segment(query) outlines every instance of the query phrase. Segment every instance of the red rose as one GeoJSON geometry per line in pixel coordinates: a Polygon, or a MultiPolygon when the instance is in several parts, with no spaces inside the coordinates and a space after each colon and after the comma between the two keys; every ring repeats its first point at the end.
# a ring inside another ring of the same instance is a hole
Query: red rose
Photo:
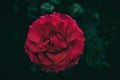
{"type": "Polygon", "coordinates": [[[83,53],[84,43],[85,40],[83,34],[84,36],[84,34],[80,28],[78,26],[75,20],[73,20],[70,16],[54,12],[55,13],[45,15],[40,17],[40,18],[33,22],[30,26],[28,34],[25,45],[25,51],[28,55],[33,63],[35,63],[40,66],[40,69],[47,72],[57,72],[65,70],[65,69],[74,65],[78,63],[79,59],[79,56],[83,53]]]}

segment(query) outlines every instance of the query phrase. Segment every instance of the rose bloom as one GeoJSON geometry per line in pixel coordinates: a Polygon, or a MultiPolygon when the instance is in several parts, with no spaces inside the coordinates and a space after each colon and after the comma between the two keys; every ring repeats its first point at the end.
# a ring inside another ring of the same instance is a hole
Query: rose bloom
{"type": "Polygon", "coordinates": [[[39,66],[40,70],[48,72],[57,72],[62,71],[77,64],[79,60],[81,54],[83,53],[84,43],[85,42],[84,35],[83,31],[79,28],[75,20],[71,18],[71,17],[67,15],[54,12],[55,13],[49,14],[45,14],[47,15],[42,16],[35,21],[30,25],[27,37],[25,44],[25,51],[28,55],[29,56],[31,61],[39,66]]]}

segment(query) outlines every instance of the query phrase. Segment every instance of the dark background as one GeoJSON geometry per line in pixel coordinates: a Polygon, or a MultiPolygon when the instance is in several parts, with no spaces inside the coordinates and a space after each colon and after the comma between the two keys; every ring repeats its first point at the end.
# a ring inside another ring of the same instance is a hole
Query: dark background
{"type": "Polygon", "coordinates": [[[118,80],[120,72],[119,71],[119,54],[120,36],[119,38],[120,32],[120,18],[119,14],[120,14],[119,0],[66,0],[1,0],[0,3],[1,7],[0,14],[1,24],[0,29],[1,35],[1,39],[0,64],[0,80],[118,80]],[[54,12],[54,11],[62,13],[67,14],[74,18],[85,33],[86,43],[84,54],[80,56],[81,60],[80,58],[79,64],[75,66],[70,69],[57,73],[48,73],[42,72],[37,70],[37,66],[30,62],[29,57],[25,54],[24,49],[24,45],[26,38],[29,25],[40,16],[45,14],[48,13],[54,12]]]}

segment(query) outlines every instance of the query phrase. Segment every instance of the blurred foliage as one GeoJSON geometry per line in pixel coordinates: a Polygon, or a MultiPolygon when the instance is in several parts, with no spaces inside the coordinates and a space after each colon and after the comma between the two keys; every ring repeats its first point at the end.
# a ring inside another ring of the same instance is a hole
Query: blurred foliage
{"type": "MultiPolygon", "coordinates": [[[[90,5],[85,4],[85,2],[77,0],[16,0],[15,4],[13,8],[14,10],[14,14],[18,17],[16,18],[21,18],[18,16],[22,15],[22,17],[21,22],[23,18],[24,19],[27,20],[22,23],[25,24],[29,24],[25,26],[28,28],[29,25],[36,19],[40,16],[45,14],[47,13],[51,13],[55,11],[58,12],[62,13],[67,14],[74,18],[77,22],[80,27],[84,31],[85,39],[86,39],[85,46],[84,54],[81,56],[81,60],[79,62],[78,67],[85,65],[82,69],[84,70],[79,72],[82,74],[87,75],[87,70],[90,68],[94,68],[98,70],[99,71],[103,71],[107,68],[111,66],[109,62],[107,61],[106,56],[106,48],[110,45],[110,41],[108,41],[109,37],[110,36],[106,37],[106,35],[108,32],[112,34],[114,34],[113,31],[109,31],[112,30],[116,31],[118,25],[114,25],[119,23],[117,22],[113,22],[112,26],[110,23],[110,28],[108,24],[108,22],[106,22],[103,16],[104,14],[100,8],[100,6],[102,6],[99,2],[95,5],[92,5],[93,3],[89,6],[90,5]],[[109,28],[108,30],[108,26],[109,28]]],[[[36,72],[37,71],[34,66],[33,64],[32,67],[30,69],[34,72],[36,72]]],[[[113,36],[112,36],[113,38],[115,37],[113,36]]],[[[84,0],[86,1],[88,0],[84,0]]]]}
{"type": "Polygon", "coordinates": [[[52,12],[54,10],[54,6],[51,4],[47,2],[45,3],[43,3],[40,8],[41,8],[41,10],[48,12],[52,12]]]}
{"type": "Polygon", "coordinates": [[[70,8],[70,13],[73,17],[74,16],[77,14],[79,14],[79,15],[85,12],[84,11],[84,10],[80,4],[76,3],[72,4],[72,6],[70,8]]]}

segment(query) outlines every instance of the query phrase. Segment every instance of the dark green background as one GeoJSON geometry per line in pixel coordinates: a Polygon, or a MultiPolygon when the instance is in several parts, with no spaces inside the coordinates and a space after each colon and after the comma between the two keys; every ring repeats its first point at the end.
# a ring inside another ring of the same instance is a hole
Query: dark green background
{"type": "Polygon", "coordinates": [[[119,0],[1,0],[0,3],[1,8],[0,12],[1,26],[0,24],[1,39],[0,64],[0,80],[118,80],[119,76],[118,76],[120,72],[119,71],[119,54],[120,36],[119,38],[120,32],[120,19],[119,0]],[[84,54],[80,56],[80,59],[79,64],[71,68],[61,72],[57,73],[46,73],[44,72],[38,71],[38,66],[30,62],[29,57],[25,54],[24,49],[24,45],[26,38],[28,30],[29,25],[40,16],[45,14],[48,13],[54,12],[54,11],[70,15],[72,17],[76,20],[81,29],[84,31],[86,40],[84,54]]]}

